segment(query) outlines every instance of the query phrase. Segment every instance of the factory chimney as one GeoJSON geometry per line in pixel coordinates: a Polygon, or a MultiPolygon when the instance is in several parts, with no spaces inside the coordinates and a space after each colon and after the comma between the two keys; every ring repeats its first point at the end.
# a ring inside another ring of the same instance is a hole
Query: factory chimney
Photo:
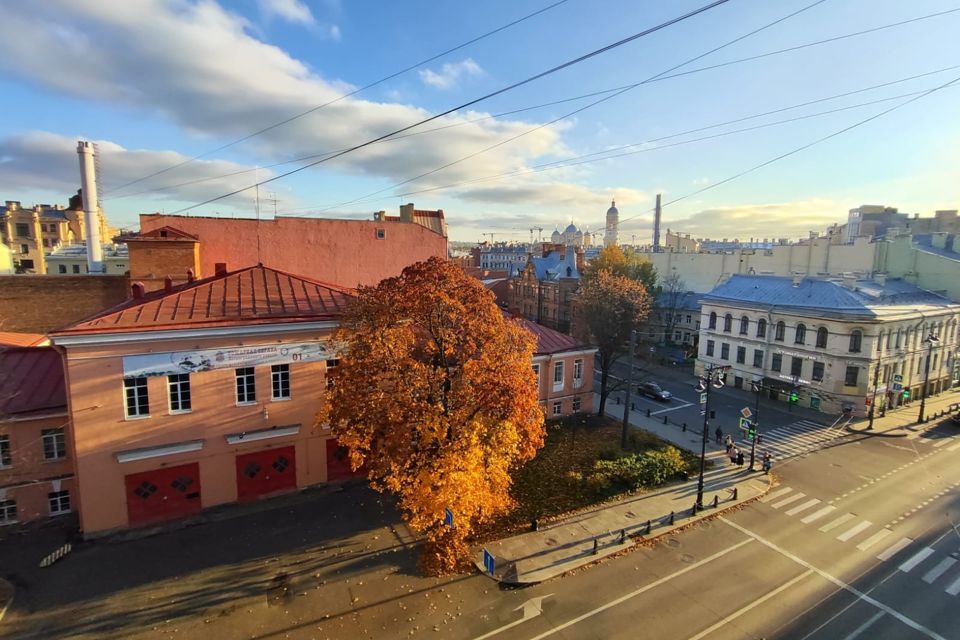
{"type": "Polygon", "coordinates": [[[97,185],[95,163],[95,151],[93,143],[86,141],[78,141],[77,152],[79,156],[83,202],[88,269],[89,273],[103,273],[104,269],[100,233],[97,185]]]}
{"type": "Polygon", "coordinates": [[[653,252],[657,253],[661,252],[660,238],[661,216],[661,194],[657,194],[656,199],[656,203],[654,216],[653,235],[653,252]]]}

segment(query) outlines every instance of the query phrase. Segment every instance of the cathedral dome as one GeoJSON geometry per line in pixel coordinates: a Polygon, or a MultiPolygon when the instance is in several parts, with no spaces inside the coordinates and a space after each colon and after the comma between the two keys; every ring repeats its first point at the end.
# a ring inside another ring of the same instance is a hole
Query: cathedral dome
{"type": "Polygon", "coordinates": [[[611,207],[607,210],[607,215],[618,215],[618,210],[615,205],[615,200],[611,200],[611,207]]]}
{"type": "Polygon", "coordinates": [[[578,231],[576,226],[571,222],[565,230],[564,233],[573,234],[577,232],[578,231]]]}

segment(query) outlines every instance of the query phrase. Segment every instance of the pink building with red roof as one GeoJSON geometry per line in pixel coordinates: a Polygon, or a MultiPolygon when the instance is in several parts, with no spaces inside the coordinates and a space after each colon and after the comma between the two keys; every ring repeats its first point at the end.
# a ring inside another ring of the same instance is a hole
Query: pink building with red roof
{"type": "Polygon", "coordinates": [[[256,499],[351,476],[345,454],[326,430],[314,427],[314,417],[323,399],[338,352],[331,337],[352,294],[342,288],[259,265],[229,272],[223,267],[211,277],[147,293],[137,288],[132,299],[50,335],[63,356],[72,433],[67,445],[75,454],[81,529],[88,535],[191,516],[210,506],[256,499]]]}
{"type": "Polygon", "coordinates": [[[0,350],[0,526],[19,523],[71,513],[75,497],[72,459],[69,448],[69,427],[62,361],[59,353],[49,347],[19,347],[0,350]]]}
{"type": "Polygon", "coordinates": [[[578,413],[590,413],[593,407],[593,373],[596,348],[584,345],[573,337],[520,317],[515,320],[536,336],[537,344],[532,366],[537,374],[540,401],[548,420],[578,413]]]}

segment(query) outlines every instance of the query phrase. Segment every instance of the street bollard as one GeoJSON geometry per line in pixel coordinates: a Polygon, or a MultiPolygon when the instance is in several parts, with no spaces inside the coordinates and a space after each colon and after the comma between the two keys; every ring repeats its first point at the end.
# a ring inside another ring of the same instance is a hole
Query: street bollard
{"type": "Polygon", "coordinates": [[[719,496],[717,495],[715,495],[713,502],[713,507],[716,508],[718,507],[719,501],[719,496]]]}
{"type": "Polygon", "coordinates": [[[652,528],[652,524],[651,520],[648,519],[647,524],[646,522],[645,534],[648,535],[651,533],[652,528]]]}
{"type": "Polygon", "coordinates": [[[651,416],[651,409],[647,408],[646,411],[646,416],[649,417],[651,416]]]}
{"type": "Polygon", "coordinates": [[[618,395],[615,399],[617,405],[620,405],[621,403],[620,398],[618,395]]]}
{"type": "Polygon", "coordinates": [[[531,522],[531,530],[534,531],[539,531],[539,525],[538,518],[533,518],[531,522]]]}
{"type": "Polygon", "coordinates": [[[668,417],[665,415],[663,418],[663,424],[668,424],[668,417]]]}
{"type": "Polygon", "coordinates": [[[671,511],[669,519],[669,523],[670,525],[674,525],[675,521],[675,513],[672,511],[671,511]]]}
{"type": "Polygon", "coordinates": [[[696,502],[694,502],[694,503],[691,510],[691,517],[696,516],[697,512],[698,506],[696,502]]]}
{"type": "Polygon", "coordinates": [[[625,529],[621,529],[620,534],[620,538],[619,540],[620,544],[624,544],[626,541],[627,535],[626,537],[625,529]]]}
{"type": "Polygon", "coordinates": [[[597,555],[598,553],[598,542],[597,538],[593,538],[593,546],[592,555],[597,555]]]}
{"type": "Polygon", "coordinates": [[[734,487],[733,490],[733,498],[732,498],[735,502],[738,498],[738,487],[734,487]]]}
{"type": "Polygon", "coordinates": [[[682,431],[685,432],[687,431],[687,423],[684,422],[682,425],[682,431]]]}

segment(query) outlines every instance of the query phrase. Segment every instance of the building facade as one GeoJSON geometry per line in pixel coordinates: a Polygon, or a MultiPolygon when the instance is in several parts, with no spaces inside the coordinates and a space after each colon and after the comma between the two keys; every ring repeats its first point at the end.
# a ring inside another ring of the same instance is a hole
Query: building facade
{"type": "Polygon", "coordinates": [[[0,526],[19,524],[71,513],[75,508],[77,498],[62,362],[60,355],[51,347],[16,347],[0,349],[0,526]]]}
{"type": "MultiPolygon", "coordinates": [[[[58,247],[45,255],[46,271],[48,275],[75,275],[89,273],[86,244],[66,244],[58,247]]],[[[129,258],[127,246],[123,243],[117,244],[102,244],[102,254],[103,274],[124,275],[129,269],[129,258]]]]}
{"type": "Polygon", "coordinates": [[[698,348],[701,323],[701,306],[699,300],[702,294],[686,291],[680,291],[675,293],[663,292],[656,296],[647,322],[647,342],[680,347],[685,352],[689,350],[694,356],[698,348]]]}
{"type": "Polygon", "coordinates": [[[519,319],[522,325],[537,337],[537,345],[533,360],[533,368],[537,376],[539,400],[547,419],[557,419],[570,415],[593,412],[593,366],[597,349],[580,343],[572,337],[526,319],[519,319]]]}
{"type": "Polygon", "coordinates": [[[726,383],[749,390],[751,382],[760,381],[771,398],[787,399],[794,390],[802,405],[830,413],[848,412],[862,416],[875,398],[879,406],[893,406],[947,389],[958,383],[958,324],[960,306],[941,296],[895,279],[863,280],[849,277],[842,280],[736,275],[701,298],[702,307],[698,370],[707,364],[731,366],[726,383]]]}
{"type": "Polygon", "coordinates": [[[530,256],[526,265],[518,275],[510,279],[508,290],[508,307],[511,312],[542,325],[564,332],[569,332],[571,327],[574,301],[576,294],[579,289],[583,264],[582,255],[573,246],[549,248],[543,256],[530,256]]]}
{"type": "Polygon", "coordinates": [[[75,453],[80,523],[85,536],[189,516],[216,505],[251,500],[351,476],[346,454],[327,431],[313,425],[337,361],[332,336],[351,294],[339,288],[259,265],[231,272],[220,265],[211,277],[147,294],[137,283],[131,300],[51,335],[54,344],[63,354],[71,434],[66,446],[75,453]]]}
{"type": "Polygon", "coordinates": [[[479,252],[479,268],[483,271],[504,271],[508,277],[513,277],[521,271],[527,262],[531,247],[524,244],[502,243],[496,243],[488,245],[481,245],[479,252]]]}

